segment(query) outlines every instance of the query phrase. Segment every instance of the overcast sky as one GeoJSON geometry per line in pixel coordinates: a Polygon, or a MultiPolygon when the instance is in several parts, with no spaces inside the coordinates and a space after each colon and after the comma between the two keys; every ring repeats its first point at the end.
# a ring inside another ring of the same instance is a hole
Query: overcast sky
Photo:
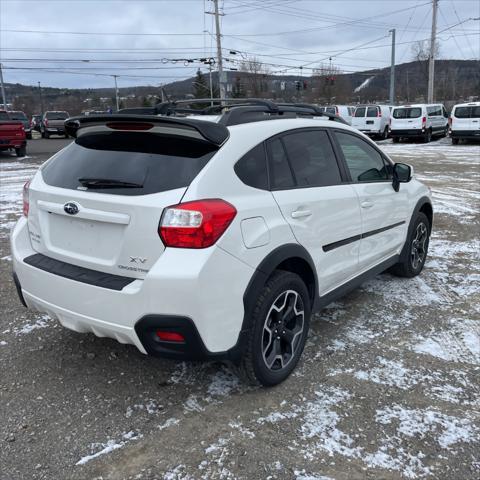
{"type": "MultiPolygon", "coordinates": [[[[4,81],[35,85],[39,80],[44,86],[88,88],[113,85],[112,75],[117,73],[119,86],[138,85],[157,85],[192,76],[200,65],[206,73],[207,67],[196,61],[185,66],[183,60],[173,63],[173,59],[193,59],[216,56],[213,16],[203,12],[213,10],[213,2],[205,0],[0,0],[0,61],[4,67],[4,81]]],[[[389,66],[391,52],[389,30],[396,27],[397,47],[397,64],[412,60],[411,42],[429,37],[431,26],[431,0],[220,0],[223,55],[226,59],[225,68],[236,68],[244,56],[256,56],[273,72],[310,75],[313,68],[332,59],[332,63],[344,71],[354,71],[389,66]]],[[[440,0],[438,23],[440,58],[457,59],[480,59],[480,21],[470,21],[453,26],[470,18],[480,17],[480,2],[476,0],[440,0]]]]}

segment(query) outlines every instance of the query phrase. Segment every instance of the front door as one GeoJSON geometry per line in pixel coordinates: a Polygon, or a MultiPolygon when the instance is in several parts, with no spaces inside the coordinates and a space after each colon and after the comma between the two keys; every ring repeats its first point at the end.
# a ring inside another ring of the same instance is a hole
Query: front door
{"type": "Polygon", "coordinates": [[[360,206],[362,222],[359,262],[359,270],[365,270],[393,256],[400,251],[403,244],[407,228],[408,204],[405,188],[396,193],[392,186],[392,166],[370,142],[352,133],[336,131],[335,136],[352,179],[352,185],[358,196],[360,206]]]}

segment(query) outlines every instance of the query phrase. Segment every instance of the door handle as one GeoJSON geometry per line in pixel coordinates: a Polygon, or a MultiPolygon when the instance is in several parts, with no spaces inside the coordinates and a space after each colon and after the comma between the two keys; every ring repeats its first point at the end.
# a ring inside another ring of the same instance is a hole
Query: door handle
{"type": "Polygon", "coordinates": [[[291,213],[291,217],[296,219],[297,218],[308,217],[312,215],[312,211],[308,210],[296,210],[291,213]]]}
{"type": "Polygon", "coordinates": [[[373,207],[374,203],[370,201],[365,201],[361,203],[361,207],[364,208],[369,208],[373,207]]]}

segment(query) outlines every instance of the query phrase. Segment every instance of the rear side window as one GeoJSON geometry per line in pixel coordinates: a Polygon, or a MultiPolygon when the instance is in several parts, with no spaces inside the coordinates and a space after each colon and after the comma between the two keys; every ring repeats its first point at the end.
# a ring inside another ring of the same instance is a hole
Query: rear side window
{"type": "Polygon", "coordinates": [[[292,188],[295,184],[291,169],[282,143],[279,138],[277,138],[268,143],[269,170],[270,174],[270,186],[272,190],[276,190],[292,188]]]}
{"type": "Polygon", "coordinates": [[[235,172],[242,182],[251,187],[267,190],[268,188],[268,182],[264,144],[263,143],[256,146],[246,154],[236,163],[234,168],[235,172]]]}
{"type": "Polygon", "coordinates": [[[367,112],[367,117],[377,117],[378,115],[378,107],[368,107],[367,112]]]}
{"type": "Polygon", "coordinates": [[[335,134],[339,143],[340,147],[342,151],[353,181],[357,183],[383,181],[388,180],[389,176],[388,167],[381,154],[364,140],[354,135],[349,134],[337,131],[335,134]]]}
{"type": "Polygon", "coordinates": [[[441,106],[437,105],[435,106],[427,107],[427,112],[429,116],[442,116],[443,114],[441,106]]]}
{"type": "Polygon", "coordinates": [[[366,109],[365,107],[359,107],[355,109],[354,117],[365,117],[366,109]]]}
{"type": "Polygon", "coordinates": [[[418,118],[421,116],[422,112],[421,108],[414,107],[416,108],[397,108],[393,110],[393,117],[396,119],[414,118],[418,118]]]}
{"type": "Polygon", "coordinates": [[[321,130],[312,130],[289,134],[283,137],[283,140],[289,161],[292,167],[297,187],[319,187],[323,186],[336,185],[341,183],[341,178],[333,149],[328,136],[326,132],[321,130]]]}
{"type": "Polygon", "coordinates": [[[209,143],[187,137],[143,132],[97,132],[82,135],[50,161],[42,170],[42,175],[45,182],[52,186],[70,189],[86,189],[100,193],[127,195],[146,195],[188,186],[218,149],[209,143]],[[91,183],[85,188],[85,179],[104,180],[94,187],[91,183]]]}

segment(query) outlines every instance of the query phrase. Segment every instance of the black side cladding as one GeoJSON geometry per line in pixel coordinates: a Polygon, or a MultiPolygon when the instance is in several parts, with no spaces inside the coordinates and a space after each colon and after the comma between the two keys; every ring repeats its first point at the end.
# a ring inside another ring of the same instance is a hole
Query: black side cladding
{"type": "Polygon", "coordinates": [[[133,278],[109,274],[81,267],[56,260],[41,254],[34,254],[23,259],[23,261],[27,264],[47,272],[53,274],[72,280],[104,288],[112,290],[120,291],[126,286],[136,280],[133,278]]]}
{"type": "Polygon", "coordinates": [[[67,133],[72,137],[76,137],[78,130],[84,127],[96,125],[103,125],[109,123],[133,123],[137,122],[144,123],[151,123],[155,126],[168,126],[181,129],[192,129],[199,133],[206,141],[218,146],[222,145],[229,138],[229,131],[225,126],[214,122],[184,118],[179,118],[165,117],[150,115],[123,115],[118,114],[114,115],[96,115],[71,117],[65,121],[65,128],[67,133]]]}

